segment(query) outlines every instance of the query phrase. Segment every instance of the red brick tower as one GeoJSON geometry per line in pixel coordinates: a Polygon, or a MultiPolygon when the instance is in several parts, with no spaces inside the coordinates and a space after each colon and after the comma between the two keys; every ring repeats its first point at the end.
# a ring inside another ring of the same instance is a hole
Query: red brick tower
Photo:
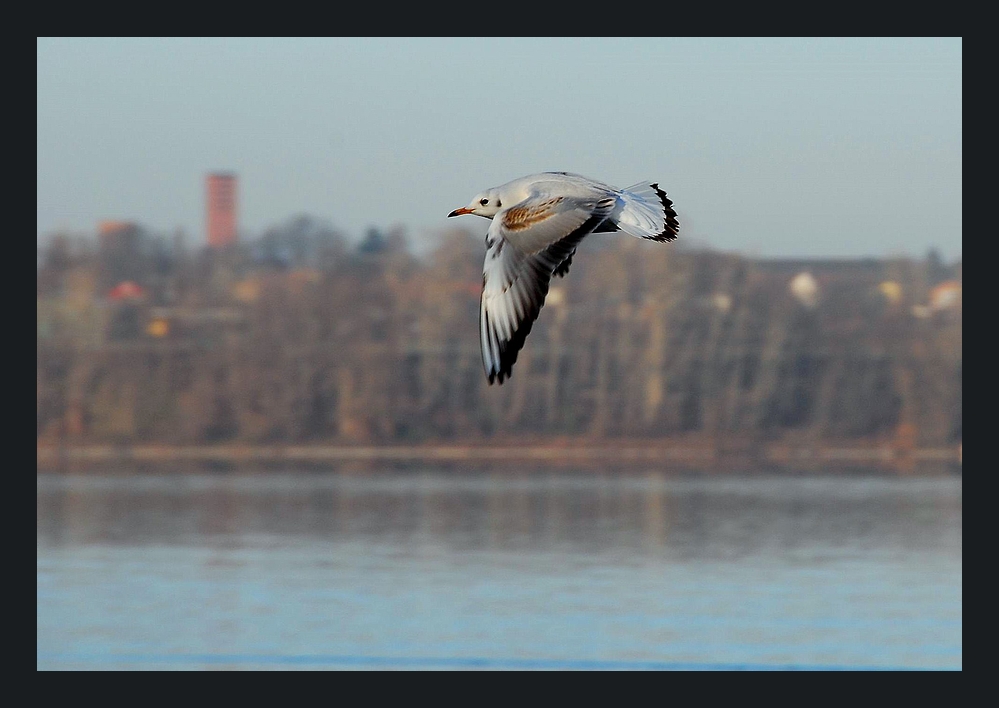
{"type": "Polygon", "coordinates": [[[236,221],[237,207],[237,179],[234,173],[212,173],[206,177],[206,198],[207,238],[209,246],[213,248],[220,248],[235,243],[237,239],[237,225],[236,221]]]}

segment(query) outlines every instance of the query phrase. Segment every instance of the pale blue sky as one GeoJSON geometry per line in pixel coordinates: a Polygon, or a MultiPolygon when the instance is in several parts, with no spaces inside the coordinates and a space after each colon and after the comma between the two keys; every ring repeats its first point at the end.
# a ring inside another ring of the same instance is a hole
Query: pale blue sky
{"type": "Polygon", "coordinates": [[[445,215],[483,189],[543,169],[573,171],[622,187],[644,179],[658,181],[674,201],[681,221],[681,237],[698,245],[759,256],[922,256],[934,246],[950,261],[962,255],[962,40],[958,38],[670,38],[614,39],[522,38],[220,39],[41,39],[37,41],[37,226],[39,239],[59,229],[92,233],[100,219],[132,219],[163,233],[183,228],[192,244],[204,242],[204,175],[213,169],[235,171],[240,179],[240,229],[249,239],[299,213],[311,213],[358,239],[368,227],[403,226],[417,245],[458,224],[484,232],[484,219],[447,220],[445,215]]]}

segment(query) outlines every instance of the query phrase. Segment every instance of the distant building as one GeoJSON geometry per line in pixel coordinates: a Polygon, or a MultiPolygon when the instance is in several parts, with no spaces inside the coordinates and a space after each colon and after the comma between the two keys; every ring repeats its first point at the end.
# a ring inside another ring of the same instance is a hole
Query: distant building
{"type": "Polygon", "coordinates": [[[143,299],[146,295],[146,291],[143,287],[132,281],[123,281],[119,283],[108,292],[108,298],[115,301],[133,301],[143,299]]]}
{"type": "Polygon", "coordinates": [[[730,311],[733,303],[731,296],[726,293],[719,292],[715,292],[711,297],[712,304],[719,312],[726,313],[730,311]]]}
{"type": "Polygon", "coordinates": [[[111,247],[126,239],[134,239],[138,232],[138,225],[134,222],[118,220],[103,220],[98,222],[98,230],[99,242],[102,248],[106,248],[111,247]]]}
{"type": "Polygon", "coordinates": [[[962,293],[962,287],[960,282],[952,280],[940,283],[931,290],[929,298],[931,310],[943,310],[953,308],[960,302],[962,293]]]}
{"type": "Polygon", "coordinates": [[[801,303],[807,307],[812,308],[817,304],[819,293],[819,288],[818,283],[813,275],[808,271],[803,271],[794,277],[789,284],[789,289],[792,295],[801,303]]]}
{"type": "Polygon", "coordinates": [[[206,207],[207,241],[209,246],[213,248],[221,248],[235,243],[237,239],[237,177],[231,173],[214,173],[208,175],[206,179],[206,207]]]}
{"type": "Polygon", "coordinates": [[[896,281],[891,280],[887,280],[881,282],[878,286],[879,291],[890,304],[895,305],[902,301],[903,291],[902,285],[896,281]]]}
{"type": "Polygon", "coordinates": [[[133,281],[146,284],[151,268],[148,250],[148,233],[135,222],[112,220],[106,220],[98,222],[99,249],[98,254],[98,289],[106,292],[122,281],[133,281]]]}
{"type": "Polygon", "coordinates": [[[98,230],[100,235],[108,235],[127,230],[132,229],[136,226],[134,222],[121,220],[102,220],[98,222],[98,230]]]}

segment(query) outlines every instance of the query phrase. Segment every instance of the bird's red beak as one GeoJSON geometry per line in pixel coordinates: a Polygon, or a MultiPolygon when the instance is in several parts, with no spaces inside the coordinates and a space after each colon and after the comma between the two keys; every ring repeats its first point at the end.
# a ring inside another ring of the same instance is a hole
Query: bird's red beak
{"type": "Polygon", "coordinates": [[[471,209],[463,207],[462,208],[456,209],[449,213],[448,216],[449,218],[455,216],[473,213],[471,209]]]}

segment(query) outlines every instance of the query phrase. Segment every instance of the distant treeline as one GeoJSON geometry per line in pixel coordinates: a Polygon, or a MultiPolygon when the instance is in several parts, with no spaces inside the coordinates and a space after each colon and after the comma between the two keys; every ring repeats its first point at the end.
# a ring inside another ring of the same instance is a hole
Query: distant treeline
{"type": "Polygon", "coordinates": [[[616,235],[593,235],[582,244],[566,279],[557,279],[507,385],[489,387],[482,371],[478,339],[478,308],[483,252],[481,239],[462,229],[443,234],[438,248],[422,259],[412,254],[402,233],[369,232],[357,246],[310,218],[298,218],[253,241],[224,250],[188,249],[181,238],[156,237],[135,226],[102,234],[99,241],[54,236],[38,255],[37,432],[40,441],[199,443],[420,442],[443,441],[702,438],[739,446],[764,441],[893,441],[926,446],[955,444],[961,440],[962,376],[961,265],[943,263],[934,251],[922,259],[778,261],[641,241],[616,235]]]}

